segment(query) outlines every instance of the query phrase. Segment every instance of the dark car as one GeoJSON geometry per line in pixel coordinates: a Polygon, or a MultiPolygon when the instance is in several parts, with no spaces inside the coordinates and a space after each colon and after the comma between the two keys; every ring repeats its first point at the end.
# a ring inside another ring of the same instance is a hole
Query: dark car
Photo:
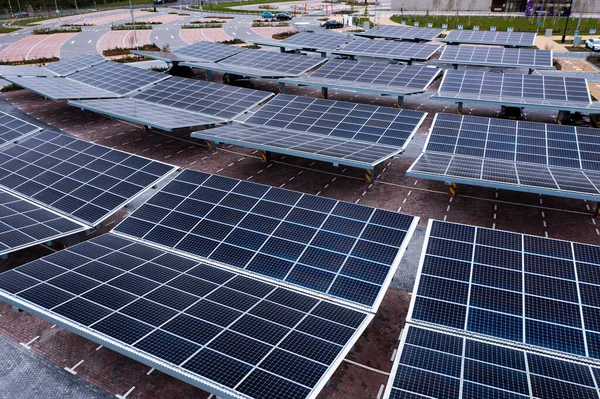
{"type": "Polygon", "coordinates": [[[341,22],[337,20],[335,20],[331,19],[333,20],[328,20],[324,22],[321,26],[325,28],[326,29],[330,29],[343,28],[344,26],[345,25],[341,22]]]}
{"type": "Polygon", "coordinates": [[[500,116],[502,118],[509,119],[518,120],[522,119],[522,108],[518,107],[510,106],[502,106],[500,116]]]}
{"type": "Polygon", "coordinates": [[[557,123],[565,125],[578,126],[586,126],[584,127],[590,126],[591,121],[589,115],[583,114],[581,112],[559,111],[557,123]]]}
{"type": "Polygon", "coordinates": [[[284,21],[288,21],[292,19],[292,17],[290,14],[284,13],[280,13],[275,16],[275,17],[277,20],[284,21]]]}

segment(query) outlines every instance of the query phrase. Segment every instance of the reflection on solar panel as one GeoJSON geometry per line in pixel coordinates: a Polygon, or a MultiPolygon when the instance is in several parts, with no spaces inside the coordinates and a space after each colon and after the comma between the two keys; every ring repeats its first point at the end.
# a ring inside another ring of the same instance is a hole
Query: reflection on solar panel
{"type": "Polygon", "coordinates": [[[42,132],[29,137],[15,145],[3,147],[0,151],[0,185],[8,190],[29,198],[36,202],[94,226],[112,214],[174,170],[173,166],[98,145],[66,135],[50,132],[42,132]]]}
{"type": "Polygon", "coordinates": [[[39,127],[11,115],[1,112],[0,113],[0,146],[8,142],[13,142],[25,137],[26,136],[41,130],[39,127]]]}
{"type": "Polygon", "coordinates": [[[239,47],[205,41],[200,41],[196,43],[174,50],[173,53],[180,58],[181,61],[192,61],[197,60],[211,62],[216,62],[236,54],[247,51],[246,49],[239,47]]]}
{"type": "Polygon", "coordinates": [[[520,32],[481,31],[465,30],[451,30],[448,34],[442,41],[452,43],[488,44],[493,45],[500,45],[520,47],[527,46],[533,46],[535,41],[536,33],[520,32]]]}
{"type": "Polygon", "coordinates": [[[219,268],[111,234],[106,234],[0,275],[0,299],[38,315],[47,320],[185,381],[221,396],[245,398],[315,398],[373,316],[219,268]]]}
{"type": "Polygon", "coordinates": [[[560,125],[446,114],[437,114],[424,152],[406,172],[409,176],[487,186],[507,189],[594,200],[600,199],[600,138],[594,129],[560,125]]]}
{"type": "Polygon", "coordinates": [[[439,62],[454,64],[465,65],[495,66],[506,67],[518,67],[536,69],[555,69],[553,65],[553,51],[507,48],[500,48],[477,46],[445,46],[439,59],[439,62]]]}
{"type": "Polygon", "coordinates": [[[225,123],[230,120],[217,117],[187,111],[168,106],[164,106],[152,103],[134,100],[129,98],[118,98],[116,99],[90,100],[82,101],[70,101],[69,105],[101,114],[136,123],[141,123],[150,128],[156,128],[168,131],[179,128],[190,128],[194,127],[225,123]]]}
{"type": "Polygon", "coordinates": [[[278,282],[285,281],[290,287],[301,287],[364,310],[373,311],[377,308],[393,275],[418,219],[405,215],[218,176],[187,170],[178,176],[129,217],[116,227],[116,232],[179,251],[197,257],[263,276],[278,282]]]}
{"type": "Polygon", "coordinates": [[[385,25],[378,25],[364,32],[355,33],[358,36],[373,38],[400,39],[407,40],[432,40],[445,31],[444,29],[419,27],[385,25]]]}
{"type": "Polygon", "coordinates": [[[566,109],[582,107],[588,107],[592,104],[585,78],[575,78],[551,76],[538,76],[513,73],[504,73],[484,72],[469,70],[447,70],[443,79],[438,93],[431,96],[432,99],[459,101],[491,102],[496,103],[521,106],[533,106],[566,109]]]}
{"type": "Polygon", "coordinates": [[[422,325],[431,324],[438,328],[445,328],[463,334],[467,333],[510,344],[554,351],[566,356],[600,359],[600,327],[598,323],[600,284],[597,271],[600,266],[600,247],[515,233],[430,220],[425,242],[426,249],[422,257],[414,295],[407,320],[422,325]]]}
{"type": "Polygon", "coordinates": [[[57,101],[67,99],[89,99],[108,98],[119,97],[114,93],[71,80],[69,78],[51,77],[44,78],[40,77],[14,77],[5,77],[6,80],[17,85],[42,96],[57,101]]]}
{"type": "Polygon", "coordinates": [[[480,341],[467,337],[461,337],[414,326],[409,326],[404,329],[401,344],[384,398],[455,398],[459,399],[476,398],[505,398],[518,399],[535,398],[544,399],[567,398],[600,398],[598,387],[600,376],[599,368],[546,356],[536,353],[480,341]]]}
{"type": "Polygon", "coordinates": [[[222,127],[195,132],[190,135],[195,138],[217,142],[238,145],[245,147],[286,154],[310,159],[314,159],[361,168],[372,168],[384,161],[393,157],[401,152],[403,148],[387,145],[362,142],[357,140],[334,137],[324,137],[320,134],[304,133],[277,128],[271,128],[264,126],[255,127],[237,124],[230,124],[222,127]]]}
{"type": "Polygon", "coordinates": [[[218,63],[183,63],[182,65],[214,71],[218,71],[233,74],[252,77],[275,78],[289,76],[297,76],[316,67],[326,61],[327,59],[310,56],[295,54],[280,53],[268,51],[248,51],[243,53],[235,55],[218,63]]]}
{"type": "Polygon", "coordinates": [[[334,88],[339,89],[357,90],[392,95],[403,95],[423,92],[440,73],[441,69],[422,66],[407,66],[377,62],[369,62],[335,59],[328,62],[311,74],[297,78],[279,80],[282,83],[286,83],[334,88]]]}
{"type": "Polygon", "coordinates": [[[170,77],[169,75],[152,71],[115,62],[106,62],[73,74],[67,78],[101,89],[120,95],[124,95],[157,83],[170,77]]]}
{"type": "Polygon", "coordinates": [[[48,241],[87,230],[89,227],[70,220],[6,192],[0,191],[0,256],[14,251],[41,243],[47,243],[48,241]]]}
{"type": "Polygon", "coordinates": [[[81,54],[72,58],[66,59],[46,65],[44,68],[58,75],[65,76],[96,65],[106,62],[106,60],[101,55],[81,54]]]}
{"type": "Polygon", "coordinates": [[[429,59],[441,46],[434,44],[427,44],[404,42],[399,42],[384,40],[357,40],[339,50],[333,51],[333,54],[339,55],[356,56],[362,56],[378,58],[383,58],[393,60],[406,60],[404,61],[419,60],[424,61],[429,59]]]}
{"type": "Polygon", "coordinates": [[[132,97],[132,99],[168,106],[197,113],[201,113],[230,120],[272,97],[272,93],[256,90],[182,78],[172,78],[154,86],[132,97]]]}

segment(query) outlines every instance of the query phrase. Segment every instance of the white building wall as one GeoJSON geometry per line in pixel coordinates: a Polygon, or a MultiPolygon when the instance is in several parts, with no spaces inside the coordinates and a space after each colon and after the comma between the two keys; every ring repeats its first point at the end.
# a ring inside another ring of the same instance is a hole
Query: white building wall
{"type": "MultiPolygon", "coordinates": [[[[391,0],[391,11],[400,11],[402,7],[406,13],[413,11],[437,11],[441,12],[446,11],[456,11],[458,3],[458,11],[468,11],[491,12],[491,8],[492,0],[391,0]]],[[[584,0],[584,12],[589,13],[600,13],[600,0],[584,0]]],[[[580,0],[574,0],[573,5],[573,16],[578,17],[581,7],[580,0]]]]}

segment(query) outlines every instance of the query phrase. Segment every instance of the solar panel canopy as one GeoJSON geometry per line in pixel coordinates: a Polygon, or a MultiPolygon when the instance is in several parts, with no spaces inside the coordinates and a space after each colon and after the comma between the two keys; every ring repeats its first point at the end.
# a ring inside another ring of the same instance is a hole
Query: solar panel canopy
{"type": "Polygon", "coordinates": [[[243,271],[304,292],[330,299],[361,310],[374,311],[378,306],[393,275],[417,222],[414,217],[315,196],[194,171],[185,170],[115,228],[117,233],[177,251],[187,255],[217,263],[235,271],[243,271]]]}
{"type": "Polygon", "coordinates": [[[23,120],[6,113],[0,111],[0,146],[7,143],[17,141],[29,135],[41,130],[41,128],[23,120]]]}
{"type": "Polygon", "coordinates": [[[470,70],[447,70],[442,81],[439,91],[431,96],[432,99],[461,102],[484,102],[525,107],[537,107],[567,110],[576,110],[589,109],[592,105],[586,79],[554,76],[541,76],[512,73],[485,72],[470,70]]]}
{"type": "Polygon", "coordinates": [[[44,97],[57,101],[68,99],[91,99],[110,98],[119,97],[116,94],[108,91],[62,77],[21,77],[7,76],[5,80],[31,91],[44,97]]]}
{"type": "Polygon", "coordinates": [[[32,262],[0,275],[0,296],[2,300],[141,362],[222,397],[243,398],[315,398],[372,318],[372,314],[362,312],[196,260],[174,254],[150,245],[109,233],[32,262]]]}
{"type": "Polygon", "coordinates": [[[4,191],[0,191],[0,255],[5,255],[12,252],[38,244],[45,243],[60,238],[87,230],[89,227],[43,208],[31,202],[4,191]]]}
{"type": "Polygon", "coordinates": [[[248,51],[246,49],[239,47],[205,41],[200,41],[188,46],[173,50],[172,53],[179,57],[179,61],[199,61],[216,62],[239,53],[248,51]]]}
{"type": "Polygon", "coordinates": [[[289,83],[304,86],[315,86],[333,88],[343,90],[355,90],[390,95],[404,95],[424,92],[434,79],[441,73],[441,69],[425,66],[408,66],[375,62],[358,61],[338,59],[329,61],[311,74],[295,78],[281,79],[280,83],[289,83]]]}
{"type": "Polygon", "coordinates": [[[0,77],[4,78],[5,77],[13,76],[20,77],[57,77],[58,75],[50,71],[43,67],[31,66],[19,65],[15,66],[9,65],[0,65],[0,77]]]}
{"type": "Polygon", "coordinates": [[[357,36],[372,38],[398,39],[403,40],[432,40],[434,39],[445,31],[445,29],[435,28],[388,25],[378,25],[364,32],[360,32],[355,34],[357,36]]]}
{"type": "Polygon", "coordinates": [[[513,190],[592,200],[600,200],[600,159],[597,154],[600,149],[600,137],[595,129],[561,125],[447,114],[437,114],[423,153],[406,172],[408,176],[513,190]]]}
{"type": "Polygon", "coordinates": [[[351,37],[338,34],[322,34],[305,32],[301,32],[283,40],[277,41],[272,40],[266,41],[252,41],[256,44],[294,49],[298,49],[308,51],[327,51],[336,49],[355,40],[351,37]]]}
{"type": "Polygon", "coordinates": [[[445,42],[454,43],[484,44],[495,45],[501,45],[519,47],[524,47],[533,46],[535,41],[536,33],[522,32],[480,31],[468,30],[451,30],[445,38],[440,40],[445,42]]]}
{"type": "Polygon", "coordinates": [[[413,325],[409,325],[404,329],[401,343],[384,397],[397,399],[404,398],[509,398],[516,399],[537,398],[544,399],[567,398],[600,398],[599,384],[600,380],[600,368],[547,356],[534,352],[476,340],[469,337],[458,336],[413,325]]]}
{"type": "Polygon", "coordinates": [[[384,40],[357,40],[340,49],[332,52],[332,54],[350,56],[359,56],[397,60],[410,61],[414,60],[425,61],[429,59],[433,54],[439,50],[441,46],[437,44],[428,44],[404,42],[399,42],[384,40]]]}
{"type": "Polygon", "coordinates": [[[75,57],[48,64],[49,65],[42,67],[17,65],[19,66],[10,66],[6,65],[0,66],[0,77],[8,76],[49,77],[65,76],[83,69],[102,63],[106,61],[102,56],[86,54],[82,54],[75,57]]]}
{"type": "Polygon", "coordinates": [[[291,54],[257,50],[259,51],[248,51],[235,55],[217,63],[182,63],[183,66],[221,72],[251,77],[276,78],[290,76],[297,76],[314,68],[324,63],[327,59],[318,57],[295,54],[291,54]]]}
{"type": "Polygon", "coordinates": [[[591,245],[470,226],[430,220],[416,284],[407,320],[412,323],[446,329],[460,335],[467,334],[526,349],[531,349],[581,361],[598,361],[600,357],[600,332],[597,321],[600,308],[597,300],[600,287],[597,270],[600,262],[600,247],[591,245]]]}
{"type": "Polygon", "coordinates": [[[477,46],[445,46],[437,62],[462,65],[468,65],[491,66],[538,69],[555,69],[553,65],[553,52],[545,50],[519,49],[511,48],[504,48],[477,46]]]}
{"type": "Polygon", "coordinates": [[[175,170],[173,166],[95,144],[66,135],[53,132],[42,132],[29,136],[17,144],[1,147],[0,152],[0,186],[6,190],[29,199],[34,202],[90,226],[96,225],[175,170]]]}

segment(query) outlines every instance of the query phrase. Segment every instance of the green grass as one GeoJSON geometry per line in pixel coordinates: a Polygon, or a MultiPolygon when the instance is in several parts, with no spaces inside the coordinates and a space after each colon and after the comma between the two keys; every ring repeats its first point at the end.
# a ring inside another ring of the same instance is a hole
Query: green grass
{"type": "Polygon", "coordinates": [[[52,16],[54,17],[44,17],[30,18],[26,18],[15,20],[9,24],[12,26],[33,26],[37,25],[37,22],[40,22],[51,19],[55,19],[56,17],[52,16]]]}
{"type": "Polygon", "coordinates": [[[78,27],[72,27],[56,29],[52,28],[37,28],[32,31],[33,36],[34,35],[49,34],[66,33],[81,32],[83,28],[76,26],[78,27]]]}
{"type": "MultiPolygon", "coordinates": [[[[241,2],[236,1],[224,3],[215,4],[209,3],[204,5],[203,10],[213,12],[232,12],[236,13],[257,14],[261,14],[264,12],[261,10],[252,10],[244,9],[240,10],[232,7],[237,7],[241,6],[245,7],[250,5],[265,4],[266,0],[251,0],[245,1],[241,2]]],[[[283,2],[289,2],[289,0],[268,0],[268,4],[283,2]]],[[[278,10],[280,12],[291,11],[289,10],[278,10]]],[[[198,8],[196,5],[194,8],[198,8]]]]}
{"type": "Polygon", "coordinates": [[[20,30],[20,28],[10,28],[0,27],[0,34],[11,33],[15,31],[20,30]]]}
{"type": "MultiPolygon", "coordinates": [[[[534,32],[538,31],[537,21],[542,22],[539,26],[539,33],[544,34],[546,29],[553,29],[553,34],[562,34],[565,23],[565,18],[557,17],[538,18],[520,17],[507,17],[501,16],[497,17],[477,16],[413,16],[409,15],[399,16],[397,15],[390,18],[393,22],[400,23],[404,20],[408,26],[413,26],[414,22],[419,22],[419,27],[427,27],[427,23],[432,23],[434,28],[441,28],[443,24],[448,24],[448,29],[456,29],[458,25],[463,25],[463,29],[471,29],[477,25],[482,30],[489,30],[490,26],[496,26],[497,31],[506,31],[508,27],[513,27],[515,31],[528,32],[534,32]]],[[[600,29],[600,20],[591,18],[583,18],[579,30],[583,33],[588,32],[590,28],[600,29]]],[[[577,21],[570,20],[566,33],[572,35],[577,25],[577,21]]]]}

